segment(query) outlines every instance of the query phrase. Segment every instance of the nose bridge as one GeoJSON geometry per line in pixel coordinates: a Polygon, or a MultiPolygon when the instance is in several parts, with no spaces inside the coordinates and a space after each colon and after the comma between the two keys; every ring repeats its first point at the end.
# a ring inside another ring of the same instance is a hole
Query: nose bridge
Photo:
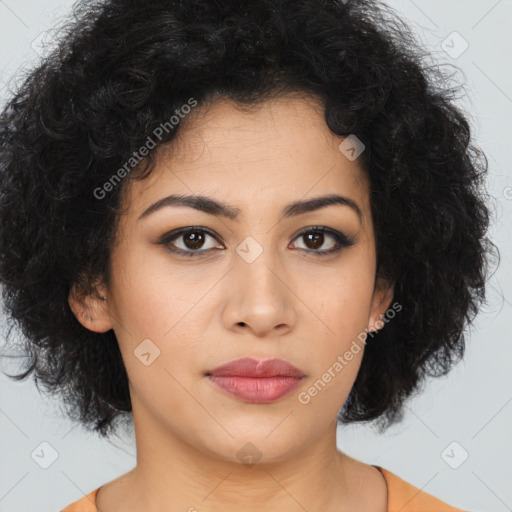
{"type": "Polygon", "coordinates": [[[280,261],[278,252],[272,249],[270,236],[259,236],[260,243],[255,237],[249,236],[240,243],[237,247],[231,274],[231,282],[229,286],[233,286],[229,295],[226,319],[231,326],[244,324],[258,335],[263,335],[274,327],[291,324],[294,318],[292,294],[287,285],[283,262],[280,261]]]}
{"type": "Polygon", "coordinates": [[[236,248],[237,257],[235,260],[234,270],[243,286],[243,290],[247,291],[255,295],[260,295],[262,299],[268,301],[282,294],[282,289],[283,284],[277,276],[282,272],[282,266],[279,261],[279,256],[271,246],[272,241],[270,236],[258,236],[259,241],[251,236],[247,236],[236,248]]]}

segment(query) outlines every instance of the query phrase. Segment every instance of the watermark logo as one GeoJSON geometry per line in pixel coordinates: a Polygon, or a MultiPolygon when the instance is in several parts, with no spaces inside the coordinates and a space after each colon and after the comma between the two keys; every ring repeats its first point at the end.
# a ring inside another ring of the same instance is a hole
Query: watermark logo
{"type": "Polygon", "coordinates": [[[31,457],[42,469],[46,469],[50,467],[57,459],[59,455],[57,451],[49,442],[43,441],[31,452],[31,457]]]}
{"type": "Polygon", "coordinates": [[[441,458],[453,469],[457,469],[469,458],[469,454],[462,445],[456,441],[452,441],[441,453],[441,458]]]}
{"type": "Polygon", "coordinates": [[[262,455],[261,451],[251,442],[247,442],[237,453],[237,458],[245,465],[249,467],[253,466],[261,459],[262,455]]]}
{"type": "Polygon", "coordinates": [[[153,343],[151,339],[145,339],[134,349],[134,354],[145,366],[149,366],[159,357],[161,352],[157,345],[153,343]]]}
{"type": "Polygon", "coordinates": [[[236,252],[249,264],[255,261],[262,253],[263,249],[259,243],[252,237],[248,235],[236,248],[236,252]]]}
{"type": "Polygon", "coordinates": [[[447,36],[441,43],[442,49],[453,59],[457,59],[468,49],[469,43],[465,40],[461,34],[456,31],[454,31],[447,36]]]}
{"type": "Polygon", "coordinates": [[[365,146],[363,142],[354,134],[350,134],[339,144],[338,148],[343,155],[349,160],[352,161],[356,160],[365,150],[365,146]]]}

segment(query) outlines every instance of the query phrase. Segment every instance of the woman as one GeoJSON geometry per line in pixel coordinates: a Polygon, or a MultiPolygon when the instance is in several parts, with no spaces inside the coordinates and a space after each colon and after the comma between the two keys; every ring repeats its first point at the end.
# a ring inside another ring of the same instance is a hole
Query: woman
{"type": "Polygon", "coordinates": [[[137,467],[64,508],[65,512],[105,511],[218,510],[447,511],[460,510],[418,489],[387,470],[352,458],[336,449],[336,423],[377,420],[383,428],[399,419],[404,402],[428,375],[444,375],[464,354],[463,330],[477,312],[485,292],[488,215],[483,192],[485,161],[471,143],[466,117],[451,103],[449,90],[433,67],[427,69],[406,27],[375,2],[260,0],[253,2],[192,0],[143,2],[114,0],[82,4],[76,20],[62,37],[59,48],[29,76],[1,114],[0,276],[7,310],[25,335],[30,364],[19,379],[31,374],[66,401],[71,416],[104,437],[133,419],[137,448],[137,467]]]}

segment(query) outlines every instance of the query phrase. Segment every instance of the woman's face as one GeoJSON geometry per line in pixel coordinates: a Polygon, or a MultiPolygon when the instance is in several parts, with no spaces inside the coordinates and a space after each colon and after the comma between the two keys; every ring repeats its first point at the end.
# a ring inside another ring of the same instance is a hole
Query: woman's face
{"type": "Polygon", "coordinates": [[[148,437],[157,432],[222,459],[238,461],[253,449],[262,462],[281,461],[321,440],[330,431],[357,375],[363,353],[361,339],[386,310],[392,298],[392,290],[380,285],[374,290],[376,258],[367,179],[351,151],[337,147],[345,138],[331,134],[320,106],[313,101],[291,96],[266,103],[252,113],[241,113],[228,101],[217,101],[209,111],[193,111],[172,147],[158,153],[157,166],[146,180],[132,182],[126,197],[127,213],[121,219],[111,259],[111,281],[99,291],[109,298],[94,310],[94,319],[80,321],[94,331],[114,329],[128,374],[136,429],[143,429],[148,437]],[[281,383],[293,382],[295,387],[287,392],[269,380],[256,385],[237,379],[219,379],[242,388],[239,397],[217,386],[208,374],[221,365],[240,358],[283,359],[305,374],[300,380],[281,379],[281,383]],[[168,196],[203,196],[209,211],[161,201],[168,196]],[[327,196],[347,198],[316,209],[309,201],[327,196]],[[255,387],[264,391],[250,396],[255,387]]]}

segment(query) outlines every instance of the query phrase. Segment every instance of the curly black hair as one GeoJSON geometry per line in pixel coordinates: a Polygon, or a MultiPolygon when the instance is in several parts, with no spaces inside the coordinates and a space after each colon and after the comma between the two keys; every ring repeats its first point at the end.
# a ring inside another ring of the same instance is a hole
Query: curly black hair
{"type": "MultiPolygon", "coordinates": [[[[427,377],[445,375],[463,356],[465,344],[463,330],[473,321],[485,296],[489,256],[495,246],[487,237],[490,215],[485,188],[487,159],[471,140],[469,118],[455,103],[458,90],[441,67],[431,62],[404,22],[386,6],[371,0],[104,0],[82,2],[74,7],[74,18],[62,26],[56,47],[27,74],[0,114],[0,276],[5,310],[12,320],[7,339],[16,325],[23,335],[22,349],[28,360],[21,374],[9,377],[25,380],[30,374],[50,392],[59,394],[66,404],[68,416],[105,437],[131,409],[127,375],[114,332],[96,333],[83,328],[69,307],[68,296],[72,286],[89,294],[98,278],[109,283],[109,264],[123,197],[131,179],[144,179],[153,169],[154,151],[98,200],[98,191],[165,122],[193,97],[200,107],[226,97],[245,109],[281,95],[297,92],[321,100],[328,128],[339,136],[355,134],[367,148],[359,161],[370,182],[370,200],[376,239],[377,273],[395,284],[394,298],[403,308],[383,329],[369,336],[361,367],[347,401],[337,416],[340,422],[379,420],[382,429],[401,418],[403,403],[427,377]]],[[[156,147],[168,143],[186,127],[186,120],[162,132],[156,147]]]]}

